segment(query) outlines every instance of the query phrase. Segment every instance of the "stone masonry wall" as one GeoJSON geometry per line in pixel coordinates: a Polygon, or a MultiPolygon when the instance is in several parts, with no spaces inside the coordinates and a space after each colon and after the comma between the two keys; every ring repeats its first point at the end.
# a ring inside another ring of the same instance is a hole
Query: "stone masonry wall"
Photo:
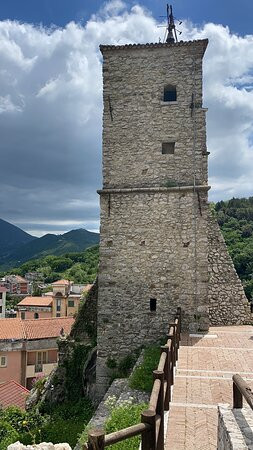
{"type": "Polygon", "coordinates": [[[245,295],[243,287],[234,267],[233,262],[228,252],[225,242],[218,224],[215,218],[209,212],[209,228],[208,232],[209,246],[208,258],[209,260],[209,284],[208,291],[209,311],[210,323],[213,325],[222,325],[245,324],[252,323],[252,317],[249,303],[245,295]]]}
{"type": "Polygon", "coordinates": [[[121,358],[139,346],[155,340],[166,333],[168,325],[178,306],[182,306],[184,327],[195,327],[204,331],[208,326],[208,311],[213,324],[246,323],[249,312],[241,284],[236,274],[219,231],[211,220],[207,203],[208,184],[205,110],[202,106],[202,60],[207,44],[207,40],[169,44],[157,44],[114,46],[100,46],[103,56],[103,100],[104,104],[103,121],[103,189],[99,191],[101,204],[100,262],[98,280],[98,349],[96,379],[98,397],[102,397],[108,384],[107,361],[109,357],[121,358]],[[163,102],[164,88],[169,85],[176,86],[177,100],[172,102],[163,102]],[[174,152],[167,154],[162,153],[162,143],[175,143],[174,152]],[[156,310],[152,312],[151,303],[156,301],[156,310]]]}
{"type": "Polygon", "coordinates": [[[122,46],[118,48],[107,46],[102,46],[103,58],[103,76],[104,86],[103,97],[104,103],[103,126],[103,188],[109,188],[164,186],[169,179],[192,185],[195,172],[197,184],[207,184],[207,162],[205,116],[206,110],[202,108],[202,58],[207,44],[206,40],[197,41],[174,44],[160,44],[155,47],[141,46],[122,46]],[[177,89],[177,102],[163,102],[164,87],[169,84],[175,85],[177,89]],[[162,154],[161,150],[162,142],[175,142],[175,154],[162,154]],[[194,92],[196,109],[194,118],[190,107],[194,92]],[[193,152],[194,132],[194,120],[196,120],[197,137],[195,141],[195,156],[193,152]]]}
{"type": "Polygon", "coordinates": [[[195,315],[201,316],[200,326],[207,327],[208,244],[207,239],[207,161],[205,115],[206,110],[202,108],[202,60],[207,40],[182,43],[128,46],[102,46],[104,90],[103,139],[103,190],[99,192],[101,200],[101,228],[98,303],[98,350],[96,379],[98,398],[103,395],[109,380],[107,368],[108,357],[122,358],[133,350],[166,334],[169,322],[173,317],[178,306],[182,306],[184,313],[183,322],[185,326],[194,320],[195,315]],[[163,92],[166,85],[175,85],[177,92],[177,102],[163,102],[163,92]],[[175,142],[174,154],[162,154],[162,143],[175,142]],[[156,301],[156,311],[151,310],[149,301],[156,301]],[[190,109],[193,101],[195,105],[195,110],[190,109]]]}
{"type": "Polygon", "coordinates": [[[217,450],[245,450],[253,448],[253,411],[248,407],[240,409],[233,409],[228,405],[224,404],[218,406],[218,429],[217,450]]]}
{"type": "Polygon", "coordinates": [[[101,195],[101,228],[99,282],[98,329],[97,390],[103,392],[103,386],[109,382],[106,364],[108,357],[121,358],[145,343],[157,341],[161,337],[166,335],[169,322],[173,319],[177,306],[182,306],[184,313],[183,321],[184,325],[194,320],[194,314],[198,313],[199,306],[206,307],[207,296],[208,268],[207,254],[208,248],[207,235],[206,206],[204,202],[207,193],[200,191],[202,206],[201,215],[197,195],[192,189],[162,188],[155,192],[130,192],[123,195],[119,193],[110,194],[110,215],[108,215],[108,195],[101,195]],[[152,298],[157,300],[156,311],[150,311],[150,302],[152,298]],[[196,236],[197,248],[195,248],[195,227],[193,227],[196,212],[196,236]]]}

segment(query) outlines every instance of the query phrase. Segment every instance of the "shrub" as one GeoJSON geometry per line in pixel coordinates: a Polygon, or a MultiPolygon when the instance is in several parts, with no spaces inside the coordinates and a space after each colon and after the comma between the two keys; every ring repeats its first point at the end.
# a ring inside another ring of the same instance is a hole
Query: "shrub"
{"type": "Polygon", "coordinates": [[[3,420],[0,420],[0,450],[6,450],[8,446],[9,445],[15,442],[19,439],[19,435],[17,431],[7,422],[3,420]]]}
{"type": "Polygon", "coordinates": [[[76,444],[81,432],[92,416],[94,410],[90,400],[86,398],[82,398],[78,400],[66,402],[53,407],[51,413],[51,420],[42,430],[42,440],[53,443],[66,442],[73,448],[76,444]]]}
{"type": "Polygon", "coordinates": [[[129,380],[129,384],[131,388],[141,390],[147,392],[151,392],[153,384],[153,378],[152,371],[156,369],[160,358],[160,346],[153,346],[147,347],[144,351],[143,362],[140,366],[135,369],[131,376],[129,380]]]}

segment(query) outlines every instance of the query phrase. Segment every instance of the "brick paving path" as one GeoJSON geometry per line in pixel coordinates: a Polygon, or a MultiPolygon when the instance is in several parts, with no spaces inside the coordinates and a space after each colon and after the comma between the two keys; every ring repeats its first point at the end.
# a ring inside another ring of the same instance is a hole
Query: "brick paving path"
{"type": "Polygon", "coordinates": [[[239,373],[253,389],[253,326],[229,326],[227,327],[211,327],[206,337],[191,337],[185,333],[182,337],[170,411],[168,425],[165,448],[167,450],[217,450],[217,404],[222,403],[232,404],[232,374],[239,373]]]}

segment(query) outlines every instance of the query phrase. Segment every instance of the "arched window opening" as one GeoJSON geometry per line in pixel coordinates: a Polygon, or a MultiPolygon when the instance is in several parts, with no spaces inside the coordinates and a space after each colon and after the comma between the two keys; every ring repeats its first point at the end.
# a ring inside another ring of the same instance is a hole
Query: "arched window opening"
{"type": "Polygon", "coordinates": [[[164,87],[164,102],[170,102],[177,101],[177,93],[176,86],[170,85],[168,85],[164,87]]]}
{"type": "Polygon", "coordinates": [[[39,315],[36,311],[34,314],[34,319],[39,319],[39,315]]]}
{"type": "Polygon", "coordinates": [[[55,295],[55,297],[61,297],[64,295],[60,292],[57,292],[55,295]]]}

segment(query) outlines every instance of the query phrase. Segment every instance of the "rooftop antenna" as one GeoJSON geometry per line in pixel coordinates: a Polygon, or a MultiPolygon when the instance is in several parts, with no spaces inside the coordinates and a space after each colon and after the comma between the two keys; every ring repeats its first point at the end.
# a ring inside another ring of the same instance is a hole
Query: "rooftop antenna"
{"type": "Polygon", "coordinates": [[[167,32],[168,32],[166,42],[169,43],[173,43],[178,41],[176,31],[172,9],[172,5],[168,5],[167,3],[167,21],[168,25],[167,32]],[[174,35],[173,33],[174,31],[174,35]]]}
{"type": "MultiPolygon", "coordinates": [[[[162,17],[167,17],[166,36],[167,34],[166,43],[171,43],[178,42],[177,33],[181,34],[181,31],[178,31],[175,26],[173,13],[172,9],[172,5],[167,4],[167,16],[159,16],[162,17]]],[[[179,21],[179,25],[181,25],[182,21],[179,21]]]]}

